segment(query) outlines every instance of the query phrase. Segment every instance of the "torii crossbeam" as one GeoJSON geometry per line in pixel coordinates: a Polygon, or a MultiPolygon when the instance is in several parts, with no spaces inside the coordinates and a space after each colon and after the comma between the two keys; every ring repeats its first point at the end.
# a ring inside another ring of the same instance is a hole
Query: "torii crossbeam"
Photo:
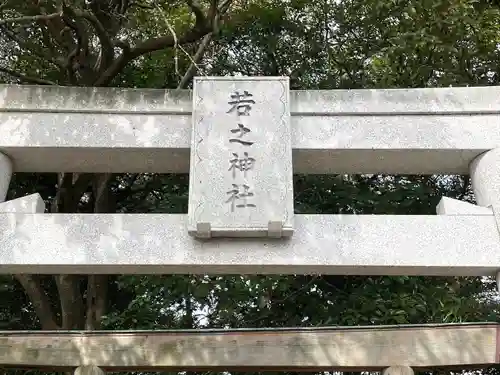
{"type": "MultiPolygon", "coordinates": [[[[152,214],[43,214],[43,203],[36,195],[0,205],[0,273],[268,273],[305,273],[407,275],[494,275],[500,270],[500,240],[496,217],[500,185],[497,149],[500,145],[500,87],[430,89],[299,91],[290,93],[290,107],[294,173],[472,173],[479,206],[444,199],[437,211],[440,215],[422,216],[360,215],[295,215],[295,235],[288,239],[213,239],[206,241],[191,238],[186,231],[187,215],[152,214]]],[[[15,171],[48,172],[188,172],[192,100],[190,91],[14,86],[1,86],[0,148],[15,171]]],[[[9,171],[5,166],[3,172],[4,192],[8,185],[9,171]]]]}

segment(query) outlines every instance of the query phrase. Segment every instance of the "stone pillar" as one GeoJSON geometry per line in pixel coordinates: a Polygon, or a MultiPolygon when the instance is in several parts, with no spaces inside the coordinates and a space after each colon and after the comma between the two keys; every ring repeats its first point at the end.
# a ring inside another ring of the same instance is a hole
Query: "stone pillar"
{"type": "MultiPolygon", "coordinates": [[[[480,206],[491,208],[495,217],[498,229],[500,234],[500,147],[486,152],[475,158],[469,167],[472,187],[474,192],[477,204],[480,206]]],[[[496,273],[497,289],[500,293],[500,270],[496,273]]]]}
{"type": "Polygon", "coordinates": [[[10,159],[5,155],[0,153],[0,202],[4,202],[6,197],[7,193],[9,187],[12,174],[12,163],[10,159]]]}
{"type": "Polygon", "coordinates": [[[382,375],[414,375],[414,372],[412,368],[408,366],[393,366],[386,368],[382,371],[382,375]]]}
{"type": "Polygon", "coordinates": [[[470,166],[470,174],[472,186],[476,199],[478,205],[485,207],[500,207],[500,149],[493,149],[482,154],[473,161],[470,166]]]}
{"type": "Polygon", "coordinates": [[[105,373],[103,370],[98,367],[94,365],[83,365],[85,366],[81,366],[76,369],[74,375],[104,375],[105,373]]]}

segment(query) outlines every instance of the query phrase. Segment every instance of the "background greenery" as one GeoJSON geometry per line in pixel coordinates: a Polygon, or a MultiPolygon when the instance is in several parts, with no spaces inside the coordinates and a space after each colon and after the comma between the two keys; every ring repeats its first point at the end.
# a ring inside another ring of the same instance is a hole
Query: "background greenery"
{"type": "MultiPolygon", "coordinates": [[[[4,0],[0,6],[0,73],[3,83],[115,86],[145,88],[189,88],[192,75],[288,75],[293,89],[400,88],[499,85],[500,4],[495,1],[445,0],[244,0],[222,3],[144,0],[137,3],[115,0],[72,1],[65,5],[59,0],[22,1],[4,0]],[[20,16],[46,15],[61,11],[65,18],[19,20],[20,16]],[[130,58],[129,50],[136,51],[147,41],[155,47],[130,58]],[[109,71],[125,55],[118,70],[109,71]],[[81,47],[81,37],[86,37],[88,48],[81,47]],[[214,4],[220,10],[209,13],[214,4]],[[180,45],[174,44],[173,31],[180,45]]],[[[0,276],[0,329],[61,329],[149,329],[219,327],[265,327],[497,321],[498,305],[491,280],[475,278],[320,276],[285,275],[281,276],[217,276],[187,275],[90,277],[62,275],[42,276],[0,276]],[[92,292],[97,302],[91,319],[87,307],[92,292]],[[68,308],[72,304],[83,313],[78,314],[68,308]]],[[[295,176],[295,204],[297,213],[433,214],[441,196],[473,201],[467,176],[398,176],[365,175],[299,176],[295,176]]],[[[9,199],[38,191],[46,200],[50,212],[146,212],[187,213],[187,175],[124,175],[15,174],[9,199]],[[72,177],[78,177],[79,184],[70,182],[72,177]]]]}

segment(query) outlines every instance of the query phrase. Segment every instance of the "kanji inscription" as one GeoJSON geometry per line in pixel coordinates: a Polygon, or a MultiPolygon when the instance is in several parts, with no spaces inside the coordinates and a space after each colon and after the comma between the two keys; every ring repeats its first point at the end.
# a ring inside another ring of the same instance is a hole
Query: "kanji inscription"
{"type": "Polygon", "coordinates": [[[288,78],[276,77],[198,77],[194,80],[190,180],[188,222],[190,234],[201,237],[263,237],[268,235],[270,223],[281,223],[283,237],[293,234],[293,195],[292,160],[288,78]],[[199,235],[199,226],[209,228],[210,234],[199,235]]]}

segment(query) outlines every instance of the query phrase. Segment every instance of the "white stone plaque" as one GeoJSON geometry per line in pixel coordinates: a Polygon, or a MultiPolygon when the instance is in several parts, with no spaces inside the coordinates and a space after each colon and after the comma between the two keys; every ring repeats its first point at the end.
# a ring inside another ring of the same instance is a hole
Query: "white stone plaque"
{"type": "Polygon", "coordinates": [[[294,210],[293,201],[293,181],[289,94],[289,81],[287,77],[198,77],[194,79],[189,199],[189,233],[197,237],[284,237],[292,235],[294,210]]]}

